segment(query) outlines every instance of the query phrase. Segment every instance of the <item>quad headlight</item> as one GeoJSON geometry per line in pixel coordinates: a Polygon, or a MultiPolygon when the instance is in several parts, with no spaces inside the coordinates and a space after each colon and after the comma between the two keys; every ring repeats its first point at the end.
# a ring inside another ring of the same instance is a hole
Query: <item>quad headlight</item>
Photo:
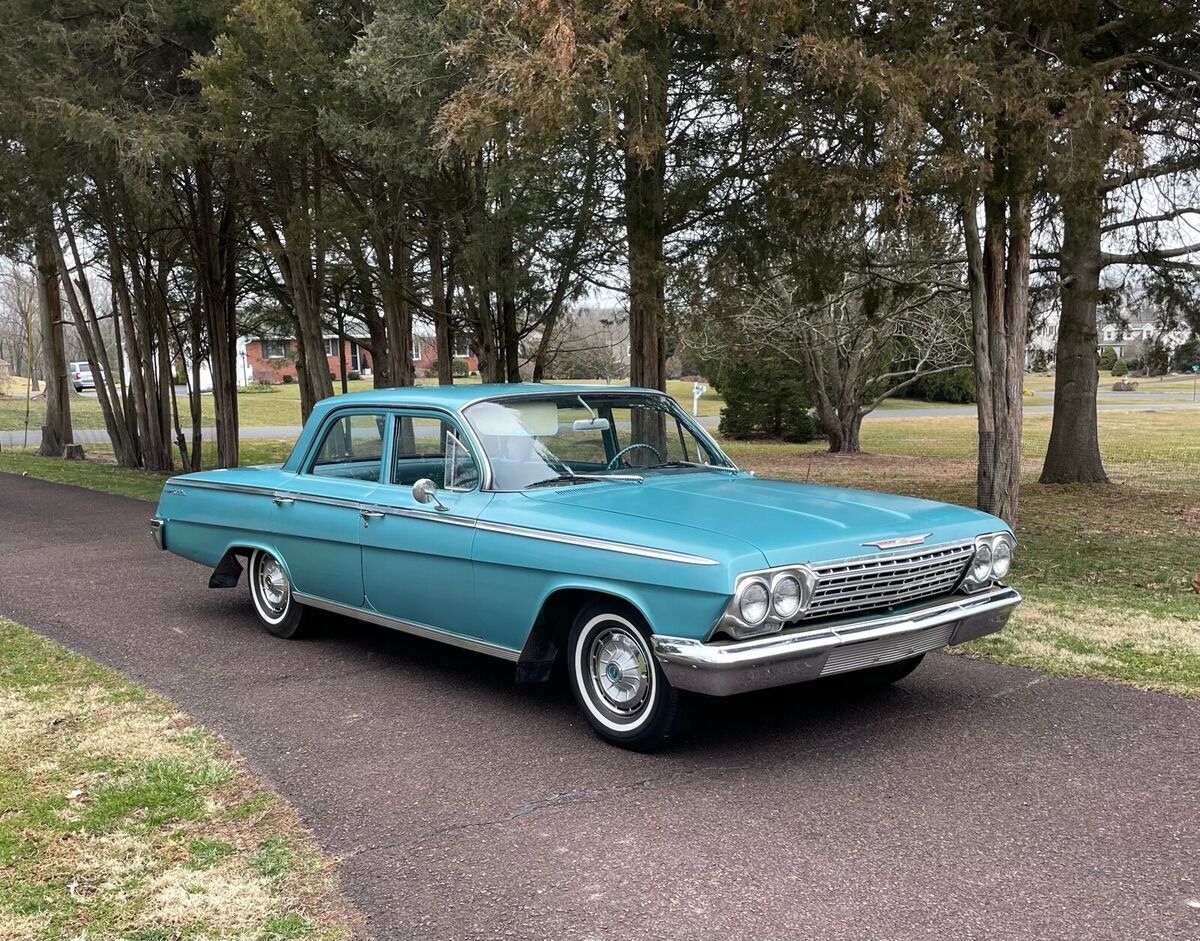
{"type": "Polygon", "coordinates": [[[770,610],[770,596],[766,583],[758,578],[746,582],[739,593],[738,602],[738,611],[743,621],[748,625],[756,625],[765,620],[770,610]]]}
{"type": "Polygon", "coordinates": [[[772,610],[776,616],[786,621],[796,615],[804,601],[804,592],[801,583],[793,574],[784,574],[778,575],[773,579],[771,590],[771,598],[772,610]]]}
{"type": "Polygon", "coordinates": [[[721,621],[721,628],[734,637],[740,639],[779,631],[786,622],[794,620],[802,615],[810,599],[815,578],[811,571],[802,565],[781,569],[750,573],[739,578],[732,598],[721,621]]]}
{"type": "Polygon", "coordinates": [[[976,539],[975,550],[967,573],[963,580],[963,587],[969,591],[979,590],[1005,577],[1010,570],[1015,540],[1009,532],[982,535],[976,539]]]}

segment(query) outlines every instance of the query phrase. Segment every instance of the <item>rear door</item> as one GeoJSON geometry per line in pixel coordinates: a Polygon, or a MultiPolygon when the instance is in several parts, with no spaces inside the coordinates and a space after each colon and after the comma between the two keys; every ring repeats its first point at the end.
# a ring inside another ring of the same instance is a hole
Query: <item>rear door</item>
{"type": "Polygon", "coordinates": [[[291,489],[275,494],[272,520],[276,543],[288,568],[296,591],[332,602],[360,607],[364,604],[361,553],[358,540],[364,524],[362,512],[372,493],[380,487],[390,426],[387,410],[357,408],[339,410],[328,415],[291,489]]]}

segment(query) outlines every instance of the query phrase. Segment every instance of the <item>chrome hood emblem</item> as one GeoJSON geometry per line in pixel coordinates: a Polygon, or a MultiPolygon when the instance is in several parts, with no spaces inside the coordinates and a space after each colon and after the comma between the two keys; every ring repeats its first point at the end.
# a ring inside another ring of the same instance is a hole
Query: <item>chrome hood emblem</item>
{"type": "Polygon", "coordinates": [[[880,550],[886,550],[903,547],[923,544],[933,533],[926,533],[862,543],[861,545],[865,547],[874,547],[880,550]]]}

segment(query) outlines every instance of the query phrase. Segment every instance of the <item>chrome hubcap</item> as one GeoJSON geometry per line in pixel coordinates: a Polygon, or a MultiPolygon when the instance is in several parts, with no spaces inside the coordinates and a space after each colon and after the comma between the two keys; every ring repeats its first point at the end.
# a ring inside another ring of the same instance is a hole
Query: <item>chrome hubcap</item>
{"type": "Polygon", "coordinates": [[[593,684],[608,708],[623,715],[635,714],[645,703],[651,687],[650,665],[643,650],[636,640],[623,629],[609,629],[599,633],[591,644],[590,659],[593,684]]]}
{"type": "Polygon", "coordinates": [[[259,594],[265,606],[275,614],[282,612],[287,606],[290,593],[290,589],[286,575],[279,562],[272,557],[264,557],[259,565],[258,578],[259,594]]]}

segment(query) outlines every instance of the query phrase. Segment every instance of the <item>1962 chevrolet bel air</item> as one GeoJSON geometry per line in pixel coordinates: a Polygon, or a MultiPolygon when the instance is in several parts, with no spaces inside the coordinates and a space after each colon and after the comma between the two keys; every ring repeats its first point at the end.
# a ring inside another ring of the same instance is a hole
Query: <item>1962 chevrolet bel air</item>
{"type": "Polygon", "coordinates": [[[336,612],[516,662],[519,681],[542,681],[562,662],[582,714],[601,737],[624,748],[651,749],[682,729],[691,692],[722,696],[854,671],[872,682],[892,682],[912,672],[927,652],[1000,630],[1021,598],[1003,584],[1016,542],[1004,522],[975,510],[898,496],[761,479],[739,469],[672,399],[656,391],[597,386],[507,385],[378,390],[326,399],[316,407],[286,464],[186,474],[167,481],[151,528],[160,547],[212,568],[210,587],[235,587],[246,564],[254,612],[270,633],[292,638],[325,612],[336,612]]]}

